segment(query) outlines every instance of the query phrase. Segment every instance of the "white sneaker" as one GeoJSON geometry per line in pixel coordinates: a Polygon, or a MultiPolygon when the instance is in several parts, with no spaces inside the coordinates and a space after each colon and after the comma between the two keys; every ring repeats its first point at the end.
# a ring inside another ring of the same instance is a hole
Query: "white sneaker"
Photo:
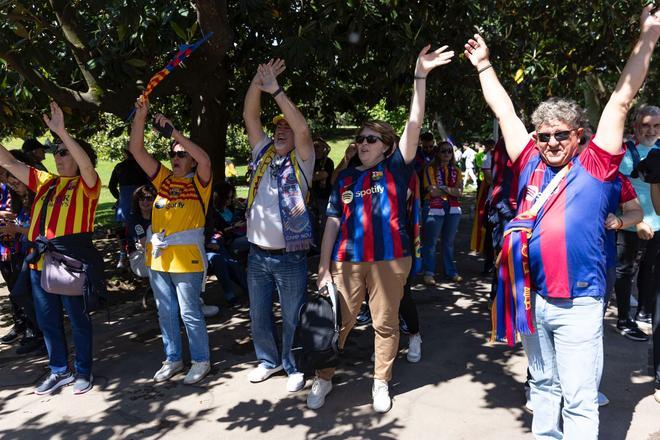
{"type": "Polygon", "coordinates": [[[599,390],[598,395],[598,405],[600,406],[604,406],[609,404],[610,402],[608,398],[602,393],[599,390]]]}
{"type": "Polygon", "coordinates": [[[307,407],[310,409],[318,409],[324,405],[326,396],[331,392],[332,388],[332,383],[333,382],[316,377],[315,376],[312,386],[311,390],[307,397],[307,407]]]}
{"type": "Polygon", "coordinates": [[[202,380],[210,371],[210,361],[206,361],[198,362],[193,361],[190,369],[186,375],[183,381],[186,384],[193,384],[198,382],[202,380]]]}
{"type": "Polygon", "coordinates": [[[209,318],[215,316],[219,313],[220,309],[218,306],[213,305],[209,305],[203,304],[202,307],[202,311],[205,318],[209,318]]]}
{"type": "Polygon", "coordinates": [[[422,356],[421,349],[421,345],[422,341],[421,337],[419,333],[409,336],[409,346],[407,356],[407,360],[412,363],[416,363],[420,361],[422,356]]]}
{"type": "Polygon", "coordinates": [[[153,378],[154,382],[161,382],[165,381],[169,379],[177,373],[183,370],[183,362],[179,361],[171,362],[166,360],[162,363],[162,367],[157,371],[153,378]]]}
{"type": "Polygon", "coordinates": [[[283,368],[281,365],[271,369],[267,368],[261,364],[248,374],[248,380],[253,383],[256,383],[264,381],[274,374],[282,370],[283,368]]]}
{"type": "Polygon", "coordinates": [[[656,402],[660,403],[660,388],[656,388],[654,394],[654,398],[656,401],[656,402]]]}
{"type": "Polygon", "coordinates": [[[376,412],[381,413],[385,413],[389,411],[392,407],[392,403],[391,399],[389,395],[388,384],[386,381],[375,379],[372,388],[373,408],[376,412]]]}
{"type": "Polygon", "coordinates": [[[287,383],[287,391],[292,392],[296,392],[300,390],[304,387],[305,383],[304,373],[295,373],[288,376],[287,383]]]}
{"type": "Polygon", "coordinates": [[[533,407],[531,401],[531,389],[529,385],[525,384],[524,388],[525,398],[526,399],[525,408],[531,413],[533,413],[533,407]]]}

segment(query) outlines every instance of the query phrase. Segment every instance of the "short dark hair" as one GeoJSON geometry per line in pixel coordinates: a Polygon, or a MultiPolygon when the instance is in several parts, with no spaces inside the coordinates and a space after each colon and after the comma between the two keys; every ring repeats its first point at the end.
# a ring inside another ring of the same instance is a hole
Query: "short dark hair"
{"type": "Polygon", "coordinates": [[[96,167],[97,163],[97,155],[94,149],[91,144],[90,144],[86,141],[79,139],[74,139],[82,148],[88,156],[93,165],[93,167],[96,167]]]}
{"type": "Polygon", "coordinates": [[[428,131],[423,133],[420,135],[420,140],[423,141],[432,141],[434,140],[434,136],[432,132],[428,131]]]}
{"type": "Polygon", "coordinates": [[[13,150],[9,150],[9,152],[14,158],[28,166],[34,166],[35,164],[34,160],[24,151],[16,149],[11,149],[13,150]]]}
{"type": "Polygon", "coordinates": [[[131,208],[133,213],[138,215],[140,214],[139,199],[145,195],[151,195],[155,197],[157,193],[155,187],[151,184],[147,184],[139,187],[133,192],[131,203],[131,208]]]}
{"type": "Polygon", "coordinates": [[[37,149],[46,149],[46,147],[42,144],[35,138],[29,138],[25,139],[22,145],[21,150],[25,152],[29,152],[33,151],[37,149]]]}

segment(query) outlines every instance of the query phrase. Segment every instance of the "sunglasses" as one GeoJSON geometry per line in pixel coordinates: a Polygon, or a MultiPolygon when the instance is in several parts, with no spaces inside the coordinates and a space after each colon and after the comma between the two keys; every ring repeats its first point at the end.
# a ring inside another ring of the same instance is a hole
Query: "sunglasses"
{"type": "Polygon", "coordinates": [[[364,143],[365,139],[368,144],[373,144],[379,141],[383,142],[382,138],[378,136],[374,135],[369,135],[365,136],[363,135],[360,135],[356,136],[355,141],[358,144],[364,143]]]}
{"type": "Polygon", "coordinates": [[[550,141],[551,137],[554,137],[557,142],[561,142],[567,140],[570,136],[571,132],[576,129],[572,129],[570,130],[560,131],[553,133],[537,133],[537,137],[539,142],[546,143],[550,141]]]}
{"type": "Polygon", "coordinates": [[[189,154],[185,151],[170,151],[169,154],[169,158],[171,159],[175,157],[181,158],[182,159],[187,157],[188,155],[189,154]]]}
{"type": "Polygon", "coordinates": [[[69,153],[67,149],[57,149],[59,150],[55,150],[53,153],[54,156],[66,157],[69,153]]]}
{"type": "Polygon", "coordinates": [[[156,198],[153,196],[141,196],[137,198],[139,199],[137,200],[142,201],[152,201],[156,198]]]}

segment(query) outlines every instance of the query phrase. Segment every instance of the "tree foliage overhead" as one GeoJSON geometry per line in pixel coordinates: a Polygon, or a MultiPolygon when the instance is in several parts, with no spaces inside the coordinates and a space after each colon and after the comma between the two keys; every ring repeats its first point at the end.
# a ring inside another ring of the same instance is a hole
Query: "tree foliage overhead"
{"type": "MultiPolygon", "coordinates": [[[[613,88],[638,32],[638,15],[642,7],[640,0],[539,2],[527,0],[444,1],[348,0],[307,1],[255,0],[0,0],[0,136],[22,135],[44,129],[39,117],[50,98],[59,101],[69,113],[70,124],[85,135],[105,129],[101,111],[125,117],[150,76],[167,62],[179,44],[195,40],[211,30],[215,36],[160,85],[153,94],[158,108],[169,114],[217,159],[223,158],[227,125],[241,122],[243,96],[258,63],[277,56],[288,62],[282,79],[289,95],[298,103],[314,127],[332,127],[341,113],[359,123],[382,98],[389,109],[408,105],[414,60],[425,43],[447,44],[460,54],[465,40],[478,31],[487,39],[498,74],[524,116],[540,101],[554,94],[573,98],[588,106],[594,119],[613,88]]],[[[449,132],[457,136],[486,135],[490,118],[473,68],[460,56],[429,78],[428,114],[438,114],[449,132]]],[[[641,100],[657,103],[658,71],[652,68],[641,100]]],[[[275,113],[271,100],[264,98],[264,113],[275,113]]]]}

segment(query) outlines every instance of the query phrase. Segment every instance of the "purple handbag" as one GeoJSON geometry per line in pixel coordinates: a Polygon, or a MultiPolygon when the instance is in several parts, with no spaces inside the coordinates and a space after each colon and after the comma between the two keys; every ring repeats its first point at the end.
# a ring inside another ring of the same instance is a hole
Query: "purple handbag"
{"type": "Polygon", "coordinates": [[[80,261],[55,251],[48,251],[44,253],[43,267],[41,274],[41,287],[46,291],[50,293],[69,296],[82,296],[84,287],[87,280],[86,274],[84,270],[84,264],[80,261]]]}

